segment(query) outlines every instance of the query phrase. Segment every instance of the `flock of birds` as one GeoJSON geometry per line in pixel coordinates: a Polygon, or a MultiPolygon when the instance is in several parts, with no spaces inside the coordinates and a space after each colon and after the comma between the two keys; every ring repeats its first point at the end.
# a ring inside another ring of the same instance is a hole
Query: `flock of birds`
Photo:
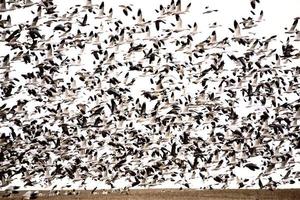
{"type": "MultiPolygon", "coordinates": [[[[263,11],[257,11],[259,0],[251,0],[249,6],[251,17],[234,20],[225,38],[218,38],[217,23],[210,24],[211,35],[203,35],[197,23],[183,24],[183,17],[189,14],[192,4],[181,5],[181,0],[172,1],[167,5],[160,5],[151,19],[144,18],[142,10],[130,5],[122,5],[109,9],[105,3],[88,0],[82,5],[75,5],[65,13],[60,13],[52,0],[30,1],[10,1],[0,0],[0,26],[1,36],[0,45],[9,50],[1,51],[0,86],[0,188],[7,191],[6,195],[12,195],[19,187],[41,186],[55,191],[60,189],[56,180],[68,180],[63,188],[71,189],[73,183],[85,188],[90,180],[102,183],[111,188],[154,187],[167,183],[185,188],[196,187],[190,182],[197,180],[196,186],[201,189],[224,188],[267,188],[272,189],[285,184],[300,184],[300,133],[299,129],[300,119],[299,83],[300,79],[300,31],[296,28],[300,17],[294,18],[291,28],[284,30],[285,41],[278,41],[277,35],[259,37],[251,31],[265,20],[263,11]],[[13,24],[11,12],[30,8],[32,19],[25,23],[13,24]],[[239,168],[256,175],[246,178],[236,173],[239,168]],[[123,18],[115,18],[114,12],[122,12],[123,18]],[[277,42],[281,45],[274,48],[270,47],[277,42]],[[23,185],[15,185],[17,179],[23,185]],[[273,178],[279,173],[280,179],[273,178]]],[[[205,16],[219,11],[206,7],[205,16]]],[[[37,192],[28,192],[27,198],[36,197],[37,192]]],[[[92,192],[102,188],[98,185],[92,192]]]]}

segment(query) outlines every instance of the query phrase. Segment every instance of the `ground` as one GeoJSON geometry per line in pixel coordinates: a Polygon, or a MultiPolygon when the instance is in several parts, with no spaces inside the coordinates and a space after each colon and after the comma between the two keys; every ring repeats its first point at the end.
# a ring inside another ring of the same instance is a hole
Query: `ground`
{"type": "MultiPolygon", "coordinates": [[[[272,191],[268,190],[168,190],[157,189],[153,190],[130,190],[128,194],[117,192],[105,194],[107,193],[100,190],[101,191],[95,191],[99,194],[93,194],[89,191],[80,191],[80,195],[67,195],[49,196],[49,192],[43,192],[37,199],[44,200],[92,200],[90,199],[116,200],[120,199],[127,200],[142,200],[146,199],[157,200],[195,200],[193,199],[202,200],[216,200],[226,199],[230,200],[241,199],[246,199],[261,200],[265,199],[276,200],[291,199],[295,200],[300,199],[300,189],[294,189],[276,190],[272,191]]],[[[6,200],[22,199],[22,195],[25,192],[21,192],[11,197],[3,198],[0,198],[6,200]]],[[[1,197],[3,194],[1,192],[1,197]]]]}

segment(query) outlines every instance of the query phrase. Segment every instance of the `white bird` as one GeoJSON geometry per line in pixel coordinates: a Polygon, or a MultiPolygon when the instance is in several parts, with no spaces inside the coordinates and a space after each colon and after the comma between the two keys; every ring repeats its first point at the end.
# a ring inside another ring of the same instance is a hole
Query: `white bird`
{"type": "Polygon", "coordinates": [[[234,38],[241,38],[241,34],[240,27],[237,21],[235,19],[234,24],[234,38]]]}
{"type": "Polygon", "coordinates": [[[0,3],[0,12],[4,12],[7,11],[6,4],[6,0],[2,0],[0,3]]]}
{"type": "Polygon", "coordinates": [[[37,4],[39,3],[35,3],[30,0],[25,0],[24,8],[25,6],[25,8],[28,7],[32,6],[36,4],[37,4]]]}
{"type": "Polygon", "coordinates": [[[23,194],[23,199],[28,200],[32,199],[36,199],[39,194],[39,191],[27,191],[27,192],[23,194]]]}
{"type": "Polygon", "coordinates": [[[213,31],[210,37],[210,39],[209,43],[211,44],[215,44],[217,42],[216,33],[217,32],[213,31]]]}
{"type": "Polygon", "coordinates": [[[172,31],[177,32],[181,32],[187,30],[187,29],[182,28],[182,20],[179,14],[177,14],[175,15],[176,21],[175,29],[172,31]]]}
{"type": "Polygon", "coordinates": [[[295,30],[298,23],[299,18],[297,16],[294,20],[294,21],[290,29],[284,33],[290,34],[295,33],[295,30]]]}
{"type": "Polygon", "coordinates": [[[104,2],[102,2],[99,7],[99,12],[97,17],[95,18],[98,19],[100,18],[100,19],[105,17],[104,6],[104,2]]]}
{"type": "Polygon", "coordinates": [[[296,36],[294,40],[295,41],[300,41],[300,31],[298,30],[296,30],[296,36]]]}

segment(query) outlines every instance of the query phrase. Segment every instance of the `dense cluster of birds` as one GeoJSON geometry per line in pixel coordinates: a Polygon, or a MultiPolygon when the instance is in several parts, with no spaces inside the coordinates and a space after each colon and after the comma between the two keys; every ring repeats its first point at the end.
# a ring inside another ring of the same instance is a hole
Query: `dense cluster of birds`
{"type": "MultiPolygon", "coordinates": [[[[185,188],[196,187],[203,189],[220,188],[273,188],[285,184],[299,184],[300,114],[299,89],[300,67],[300,33],[296,27],[300,17],[294,17],[291,28],[283,30],[286,41],[279,41],[276,34],[260,38],[251,31],[265,20],[263,11],[258,11],[259,0],[251,0],[249,5],[250,17],[233,20],[225,38],[219,38],[216,28],[219,24],[210,24],[211,35],[204,35],[196,22],[183,25],[183,18],[189,14],[192,3],[182,5],[180,0],[173,0],[167,5],[159,5],[151,19],[144,18],[142,10],[130,5],[121,5],[110,9],[105,3],[88,0],[81,5],[75,5],[63,13],[57,11],[57,6],[52,0],[30,1],[9,1],[1,0],[0,7],[1,46],[8,51],[1,51],[0,76],[1,87],[0,118],[0,187],[7,190],[9,195],[20,187],[40,186],[57,190],[56,180],[69,180],[67,187],[74,183],[84,189],[90,180],[102,183],[110,188],[153,187],[167,183],[185,188]],[[32,18],[24,23],[12,23],[12,12],[21,9],[30,9],[32,18]],[[237,173],[240,168],[254,174],[253,178],[246,178],[237,173]],[[120,12],[124,18],[115,18],[115,12],[120,12]],[[21,181],[23,185],[15,185],[16,180],[21,181]],[[276,42],[281,45],[272,48],[276,42]],[[280,179],[273,177],[279,173],[280,179]]],[[[215,14],[218,10],[207,7],[203,15],[215,14]]]]}

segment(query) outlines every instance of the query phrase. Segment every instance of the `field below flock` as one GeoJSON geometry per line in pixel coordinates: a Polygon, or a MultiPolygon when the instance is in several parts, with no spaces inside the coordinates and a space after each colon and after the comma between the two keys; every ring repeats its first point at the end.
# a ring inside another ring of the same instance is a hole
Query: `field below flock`
{"type": "MultiPolygon", "coordinates": [[[[141,200],[145,199],[162,200],[191,200],[195,199],[200,200],[231,199],[231,200],[240,199],[251,199],[255,200],[270,199],[274,200],[279,199],[281,200],[286,199],[299,199],[300,195],[300,189],[281,189],[272,191],[270,190],[204,190],[180,190],[164,189],[166,190],[158,189],[149,189],[145,190],[131,190],[127,193],[113,192],[109,192],[101,190],[94,192],[97,194],[93,194],[89,191],[80,191],[78,195],[66,195],[65,191],[58,195],[53,196],[49,196],[49,192],[45,192],[40,193],[37,199],[42,200],[80,200],[100,199],[111,200],[119,199],[130,200],[141,200]]],[[[20,192],[13,196],[2,199],[7,199],[11,200],[18,199],[25,199],[21,196],[25,193],[24,192],[20,192]]],[[[2,197],[3,193],[0,193],[2,197]]]]}

